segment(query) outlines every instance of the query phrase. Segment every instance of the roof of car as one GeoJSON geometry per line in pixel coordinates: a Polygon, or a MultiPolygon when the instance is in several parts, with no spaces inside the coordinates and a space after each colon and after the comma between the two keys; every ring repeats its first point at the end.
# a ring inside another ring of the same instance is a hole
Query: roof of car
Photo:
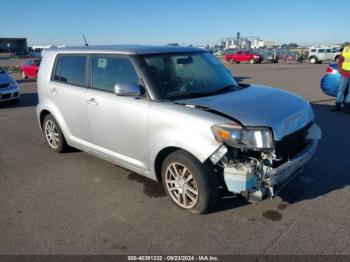
{"type": "Polygon", "coordinates": [[[75,52],[84,53],[92,53],[96,52],[101,53],[101,52],[121,54],[156,54],[167,53],[200,52],[204,52],[207,50],[200,48],[190,47],[168,46],[159,46],[137,45],[115,45],[111,46],[91,46],[75,47],[53,48],[46,49],[42,50],[45,52],[68,53],[77,53],[75,52]]]}

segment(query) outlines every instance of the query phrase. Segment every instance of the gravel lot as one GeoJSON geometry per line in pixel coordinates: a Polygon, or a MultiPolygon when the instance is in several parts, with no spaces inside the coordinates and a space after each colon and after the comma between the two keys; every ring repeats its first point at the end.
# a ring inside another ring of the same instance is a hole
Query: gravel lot
{"type": "Polygon", "coordinates": [[[21,102],[18,106],[0,105],[0,254],[282,254],[350,254],[350,134],[350,115],[343,113],[330,113],[330,107],[335,100],[322,94],[319,87],[319,82],[326,69],[326,65],[293,64],[227,65],[241,82],[275,86],[300,94],[312,102],[318,122],[323,130],[323,138],[317,155],[302,174],[287,186],[281,196],[253,205],[234,197],[222,199],[216,211],[210,214],[200,216],[181,211],[166,197],[161,185],[109,163],[82,152],[59,154],[51,152],[38,128],[34,108],[37,103],[36,84],[33,80],[19,80],[22,93],[21,102]]]}

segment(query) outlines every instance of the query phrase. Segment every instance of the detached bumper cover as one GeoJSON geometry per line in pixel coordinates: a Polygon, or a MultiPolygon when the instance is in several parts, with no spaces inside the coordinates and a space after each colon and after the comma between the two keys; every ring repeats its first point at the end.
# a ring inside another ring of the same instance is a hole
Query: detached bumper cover
{"type": "Polygon", "coordinates": [[[267,173],[266,186],[271,187],[280,184],[286,180],[295,173],[306,165],[315,154],[318,146],[318,142],[320,141],[321,137],[321,130],[317,124],[313,124],[308,131],[307,137],[307,145],[304,150],[292,159],[278,167],[273,169],[267,173]]]}

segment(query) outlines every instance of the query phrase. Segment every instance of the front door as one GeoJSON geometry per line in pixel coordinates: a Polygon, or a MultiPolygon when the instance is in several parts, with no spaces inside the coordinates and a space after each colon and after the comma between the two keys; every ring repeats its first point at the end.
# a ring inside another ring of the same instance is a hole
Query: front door
{"type": "Polygon", "coordinates": [[[118,83],[139,83],[139,78],[130,59],[126,56],[94,55],[90,58],[91,76],[90,87],[87,92],[86,103],[87,113],[91,136],[91,141],[94,145],[94,149],[96,153],[106,159],[131,169],[142,173],[148,170],[148,112],[149,102],[146,97],[134,97],[118,96],[114,94],[114,85],[118,83]]]}

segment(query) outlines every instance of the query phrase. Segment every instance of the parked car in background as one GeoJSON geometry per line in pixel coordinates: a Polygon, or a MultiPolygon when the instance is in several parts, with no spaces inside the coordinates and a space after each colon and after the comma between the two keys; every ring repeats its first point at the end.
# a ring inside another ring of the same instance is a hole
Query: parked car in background
{"type": "Polygon", "coordinates": [[[283,50],[278,52],[279,59],[287,63],[296,62],[297,62],[298,53],[296,52],[285,50],[283,50]]]}
{"type": "Polygon", "coordinates": [[[326,74],[321,80],[321,88],[323,92],[327,95],[332,96],[336,98],[339,87],[341,76],[338,70],[338,64],[336,63],[331,63],[333,64],[329,64],[326,70],[326,74]]]}
{"type": "Polygon", "coordinates": [[[227,53],[225,56],[225,60],[228,62],[234,63],[249,62],[250,64],[261,63],[263,59],[261,55],[254,53],[250,51],[238,51],[234,53],[227,53]]]}
{"type": "Polygon", "coordinates": [[[162,46],[116,46],[112,47],[88,47],[44,50],[38,81],[38,96],[37,115],[38,123],[49,146],[54,152],[61,153],[71,146],[92,154],[154,180],[162,182],[165,190],[172,202],[179,207],[197,213],[205,213],[217,204],[220,188],[243,196],[252,202],[275,196],[278,190],[300,172],[315,153],[322,133],[315,121],[313,110],[309,102],[299,96],[278,89],[254,85],[239,85],[219,60],[204,49],[162,46]]]}
{"type": "Polygon", "coordinates": [[[279,59],[279,55],[278,55],[277,51],[275,51],[263,50],[259,52],[259,55],[262,56],[262,60],[265,61],[272,63],[278,63],[279,59]]]}
{"type": "Polygon", "coordinates": [[[10,103],[18,103],[20,98],[19,88],[17,82],[11,77],[10,73],[7,72],[0,67],[0,102],[5,101],[10,101],[10,103]]]}
{"type": "Polygon", "coordinates": [[[23,79],[32,78],[37,78],[37,75],[39,68],[41,60],[42,59],[27,59],[20,67],[20,69],[21,75],[23,79]]]}
{"type": "Polygon", "coordinates": [[[327,48],[311,47],[309,50],[308,58],[310,63],[312,64],[321,63],[327,61],[337,61],[338,58],[340,54],[341,54],[340,49],[334,48],[327,48]]]}
{"type": "Polygon", "coordinates": [[[220,57],[224,55],[226,53],[222,50],[218,50],[216,51],[212,54],[218,57],[220,57]]]}

